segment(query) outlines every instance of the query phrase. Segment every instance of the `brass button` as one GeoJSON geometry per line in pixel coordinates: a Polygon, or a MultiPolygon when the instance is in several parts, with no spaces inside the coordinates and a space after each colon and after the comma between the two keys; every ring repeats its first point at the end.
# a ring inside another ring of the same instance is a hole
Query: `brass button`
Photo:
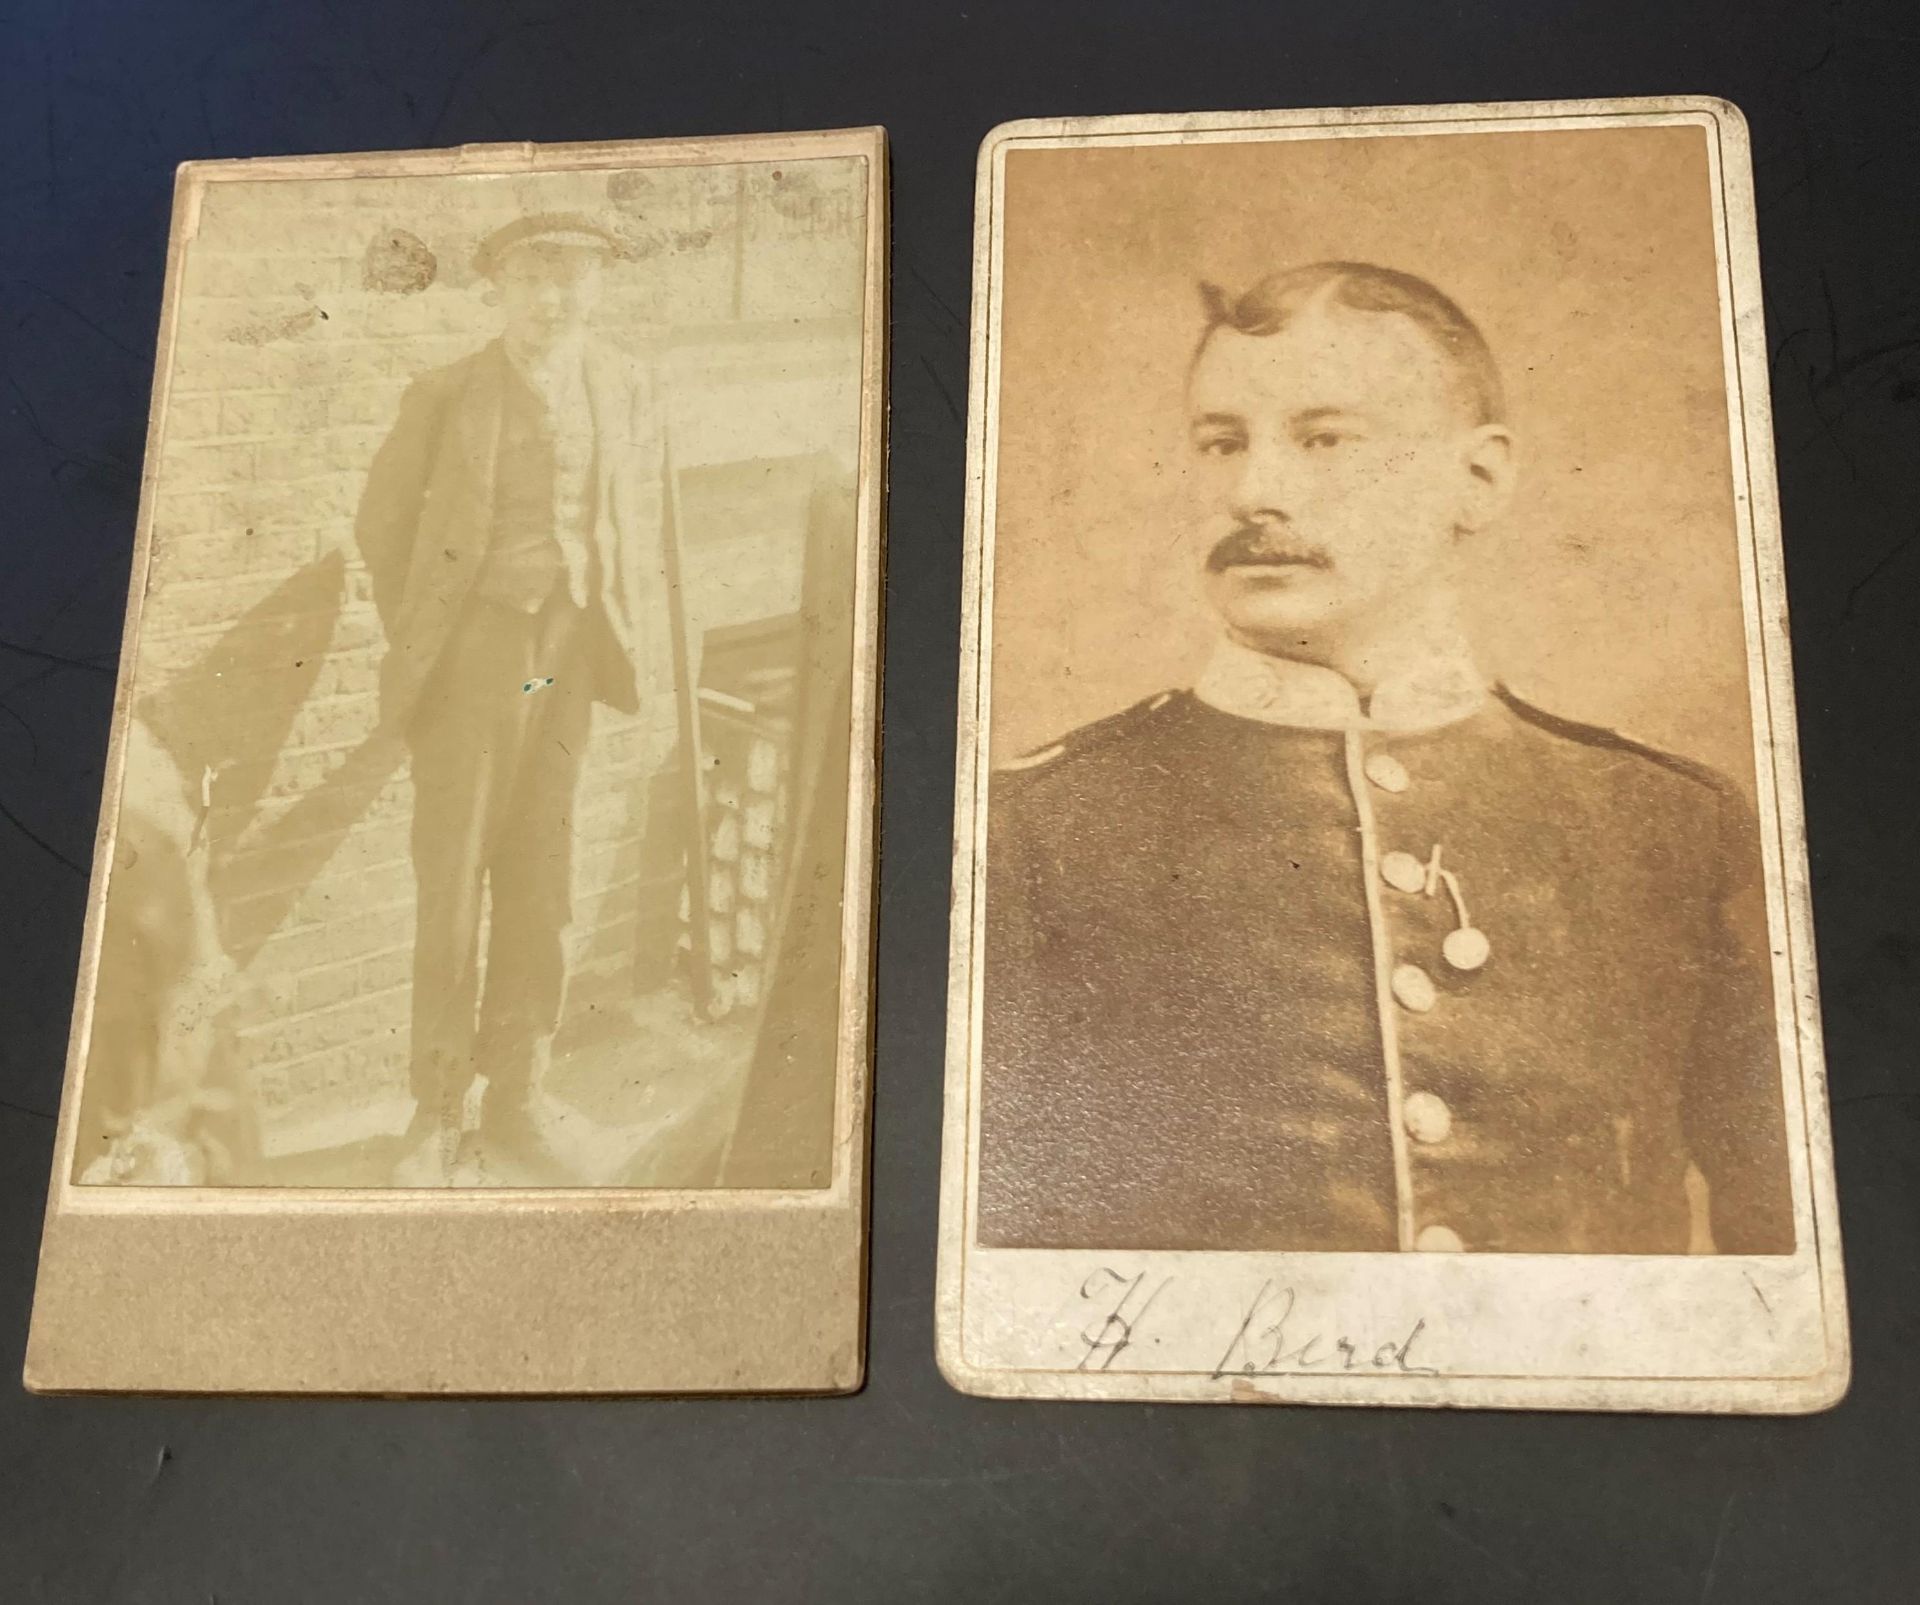
{"type": "Polygon", "coordinates": [[[1426,881],[1426,870],[1421,861],[1412,854],[1404,851],[1390,851],[1379,860],[1379,868],[1382,879],[1395,890],[1410,894],[1423,891],[1426,881]]]}
{"type": "Polygon", "coordinates": [[[1403,763],[1390,753],[1382,751],[1372,753],[1366,758],[1363,766],[1365,774],[1371,782],[1382,790],[1393,793],[1405,792],[1410,784],[1410,777],[1403,763]]]}
{"type": "Polygon", "coordinates": [[[1420,1252],[1439,1253],[1456,1253],[1464,1251],[1465,1245],[1457,1232],[1445,1225],[1433,1224],[1421,1229],[1415,1240],[1415,1249],[1420,1252]]]}
{"type": "Polygon", "coordinates": [[[1449,933],[1443,941],[1442,952],[1449,965],[1458,970],[1473,971],[1483,967],[1490,955],[1490,943],[1484,932],[1472,926],[1463,926],[1449,933]]]}
{"type": "Polygon", "coordinates": [[[1393,996],[1404,1008],[1416,1013],[1423,1013],[1432,1009],[1437,999],[1436,987],[1431,977],[1417,965],[1407,963],[1396,966],[1391,975],[1390,986],[1393,996]]]}
{"type": "Polygon", "coordinates": [[[1409,1134],[1422,1144],[1437,1144],[1445,1141],[1450,1134],[1452,1121],[1451,1110],[1444,1100],[1432,1092],[1416,1091],[1406,1095],[1402,1109],[1403,1122],[1409,1134]]]}

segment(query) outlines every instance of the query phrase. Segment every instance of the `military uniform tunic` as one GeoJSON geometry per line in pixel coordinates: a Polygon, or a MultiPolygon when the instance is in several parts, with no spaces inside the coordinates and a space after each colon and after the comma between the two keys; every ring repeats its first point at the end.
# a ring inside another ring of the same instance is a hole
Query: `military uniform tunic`
{"type": "Polygon", "coordinates": [[[1728,787],[1691,764],[1443,677],[1432,721],[1245,716],[1189,692],[1161,694],[990,780],[978,1231],[986,1245],[1251,1250],[1789,1253],[1793,1235],[1759,843],[1754,820],[1728,787]]]}

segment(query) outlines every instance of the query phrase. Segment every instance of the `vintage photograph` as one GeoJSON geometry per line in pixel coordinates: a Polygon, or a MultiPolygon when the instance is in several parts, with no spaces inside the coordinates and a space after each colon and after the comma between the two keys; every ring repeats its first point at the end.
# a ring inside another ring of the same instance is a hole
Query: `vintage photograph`
{"type": "MultiPolygon", "coordinates": [[[[972,1250],[1216,1255],[1770,1257],[1784,1270],[1812,1233],[1779,818],[1798,819],[1797,775],[1779,775],[1754,598],[1757,532],[1734,361],[1720,123],[1689,112],[1421,126],[1420,112],[1281,133],[1219,120],[1180,139],[1146,121],[1016,127],[989,147],[993,270],[975,448],[989,467],[976,514],[978,701],[956,867],[970,894],[954,939],[967,990],[953,1063],[967,1119],[949,1127],[949,1224],[972,1250]]],[[[1071,1307],[1097,1311],[1086,1353],[1109,1375],[1178,1295],[1096,1260],[1071,1307]]]]}
{"type": "Polygon", "coordinates": [[[203,190],[180,264],[176,342],[154,461],[152,549],[130,683],[132,713],[82,1080],[75,1176],[81,1184],[256,1186],[826,1186],[834,1102],[867,230],[865,161],[844,156],[525,174],[231,179],[203,190]]]}
{"type": "Polygon", "coordinates": [[[140,522],[25,1378],[32,1390],[463,1395],[849,1391],[862,1381],[886,360],[886,142],[879,128],[187,163],[176,180],[140,522]]]}

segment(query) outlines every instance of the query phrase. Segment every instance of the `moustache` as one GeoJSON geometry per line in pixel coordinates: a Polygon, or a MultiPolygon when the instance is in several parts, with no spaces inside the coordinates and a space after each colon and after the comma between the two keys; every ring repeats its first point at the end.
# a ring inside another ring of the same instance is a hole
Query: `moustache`
{"type": "Polygon", "coordinates": [[[1209,553],[1205,563],[1208,572],[1217,574],[1230,567],[1248,565],[1296,566],[1324,569],[1332,567],[1330,557],[1321,549],[1289,538],[1264,525],[1240,525],[1218,542],[1209,553]]]}

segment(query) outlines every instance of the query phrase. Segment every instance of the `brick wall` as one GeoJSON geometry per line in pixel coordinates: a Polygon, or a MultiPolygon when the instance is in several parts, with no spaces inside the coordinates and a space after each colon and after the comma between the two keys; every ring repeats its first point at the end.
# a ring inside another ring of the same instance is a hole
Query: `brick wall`
{"type": "MultiPolygon", "coordinates": [[[[159,460],[151,575],[136,668],[136,696],[169,701],[169,741],[194,753],[209,803],[207,838],[223,924],[231,939],[263,937],[238,1020],[239,1042],[258,1094],[270,1153],[345,1142],[404,1115],[413,901],[408,775],[396,771],[344,835],[263,851],[259,834],[344,762],[374,728],[381,631],[351,541],[365,471],[411,378],[474,351],[495,333],[497,318],[467,265],[476,241],[530,211],[584,210],[619,222],[633,257],[612,269],[600,322],[605,337],[646,350],[659,364],[683,468],[829,449],[850,465],[857,445],[862,168],[836,163],[506,177],[221,183],[209,185],[182,272],[177,345],[159,460]]],[[[617,994],[648,973],[652,909],[677,875],[677,840],[663,840],[656,800],[676,727],[671,685],[656,664],[654,693],[638,718],[598,708],[577,823],[573,1001],[617,994]]],[[[799,569],[789,521],[773,508],[705,543],[716,617],[779,613],[795,606],[799,569]]]]}

